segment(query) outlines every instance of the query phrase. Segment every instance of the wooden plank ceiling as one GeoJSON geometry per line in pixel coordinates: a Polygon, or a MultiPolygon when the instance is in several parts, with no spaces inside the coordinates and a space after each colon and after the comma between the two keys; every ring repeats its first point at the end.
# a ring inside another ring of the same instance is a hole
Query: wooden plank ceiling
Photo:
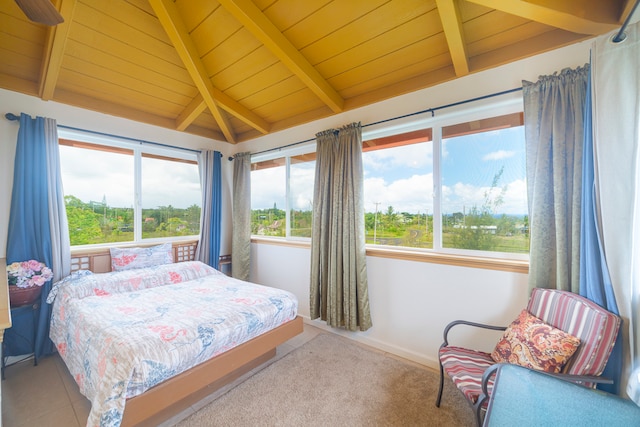
{"type": "Polygon", "coordinates": [[[590,38],[619,28],[633,7],[633,0],[213,0],[53,0],[65,22],[52,28],[29,21],[13,1],[1,0],[0,5],[0,87],[54,101],[225,141],[235,143],[417,90],[590,38]]]}

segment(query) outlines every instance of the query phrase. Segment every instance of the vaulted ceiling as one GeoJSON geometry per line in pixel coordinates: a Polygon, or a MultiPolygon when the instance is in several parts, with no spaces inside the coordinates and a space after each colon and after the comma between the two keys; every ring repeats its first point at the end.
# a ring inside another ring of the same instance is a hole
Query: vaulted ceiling
{"type": "Polygon", "coordinates": [[[53,28],[29,21],[12,0],[0,0],[0,87],[5,89],[155,125],[235,143],[397,96],[597,36],[619,28],[632,9],[634,0],[62,0],[52,1],[65,20],[53,28]]]}

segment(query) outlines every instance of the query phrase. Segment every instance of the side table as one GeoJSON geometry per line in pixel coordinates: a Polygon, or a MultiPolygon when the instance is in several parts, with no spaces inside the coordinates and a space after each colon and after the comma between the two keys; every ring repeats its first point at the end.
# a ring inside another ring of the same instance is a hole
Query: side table
{"type": "Polygon", "coordinates": [[[4,331],[4,339],[2,343],[1,374],[3,380],[4,378],[7,356],[12,356],[29,355],[34,354],[34,365],[37,365],[37,359],[35,356],[35,344],[37,317],[39,310],[39,302],[34,304],[11,308],[12,327],[4,331]]]}

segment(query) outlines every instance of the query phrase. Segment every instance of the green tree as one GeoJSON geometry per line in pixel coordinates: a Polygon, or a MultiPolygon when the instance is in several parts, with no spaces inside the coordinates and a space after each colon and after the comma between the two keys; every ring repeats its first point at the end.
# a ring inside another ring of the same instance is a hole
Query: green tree
{"type": "Polygon", "coordinates": [[[65,196],[65,206],[70,234],[70,242],[71,246],[95,243],[103,241],[104,237],[100,226],[101,214],[94,213],[91,207],[72,195],[65,196]]]}
{"type": "Polygon", "coordinates": [[[462,224],[458,223],[453,227],[453,246],[460,249],[483,250],[487,251],[496,250],[497,242],[497,227],[494,215],[497,210],[504,202],[504,195],[507,189],[504,185],[497,194],[495,192],[504,171],[504,166],[494,175],[491,186],[486,192],[485,190],[483,203],[480,208],[474,205],[470,210],[469,213],[464,215],[462,224]]]}

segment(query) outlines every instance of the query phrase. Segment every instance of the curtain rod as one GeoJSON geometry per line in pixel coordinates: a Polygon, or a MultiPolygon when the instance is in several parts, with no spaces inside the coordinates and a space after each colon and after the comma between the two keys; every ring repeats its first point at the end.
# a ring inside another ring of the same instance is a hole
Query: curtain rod
{"type": "MultiPolygon", "coordinates": [[[[521,91],[522,87],[516,88],[494,93],[453,103],[430,108],[423,110],[407,114],[362,125],[362,128],[401,119],[430,112],[433,118],[436,111],[472,102],[486,99],[511,93],[521,91]]],[[[313,141],[316,139],[314,138],[307,139],[282,146],[261,151],[253,153],[251,153],[252,155],[265,153],[275,151],[313,141]]],[[[229,161],[233,160],[233,157],[228,157],[229,161]]]]}
{"type": "MultiPolygon", "coordinates": [[[[123,136],[95,131],[58,124],[57,127],[64,129],[78,131],[96,135],[103,136],[111,137],[138,143],[158,146],[168,148],[175,149],[197,153],[201,153],[201,150],[190,149],[188,148],[178,147],[166,144],[160,143],[139,139],[123,136]]],[[[5,118],[10,121],[19,121],[20,116],[16,115],[12,113],[6,113],[5,118]]]]}
{"type": "Polygon", "coordinates": [[[625,20],[622,26],[616,35],[612,38],[612,42],[615,43],[619,43],[625,40],[626,38],[625,30],[629,23],[635,11],[640,3],[640,0],[636,0],[635,4],[634,5],[629,14],[625,20]]]}

